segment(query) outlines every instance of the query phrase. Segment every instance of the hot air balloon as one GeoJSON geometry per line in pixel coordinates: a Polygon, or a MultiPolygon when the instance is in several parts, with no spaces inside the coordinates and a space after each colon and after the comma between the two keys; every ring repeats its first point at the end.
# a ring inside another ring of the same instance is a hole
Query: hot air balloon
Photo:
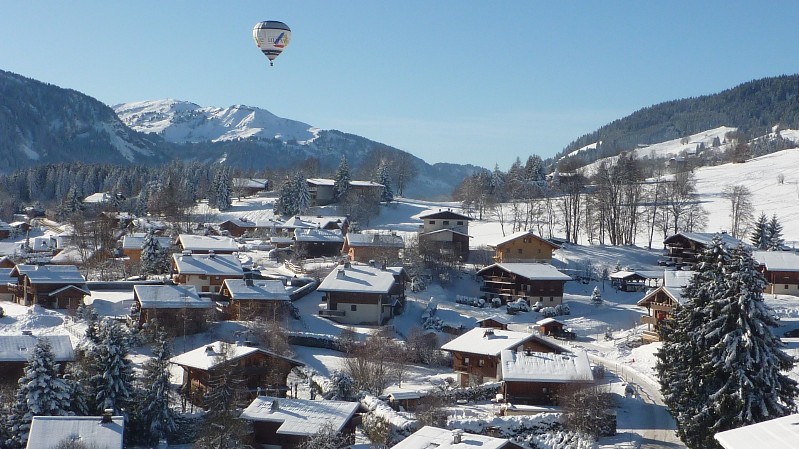
{"type": "Polygon", "coordinates": [[[253,29],[253,37],[257,46],[270,61],[271,66],[275,58],[280,55],[287,45],[289,44],[291,32],[290,28],[282,22],[276,21],[263,21],[256,24],[253,29]]]}

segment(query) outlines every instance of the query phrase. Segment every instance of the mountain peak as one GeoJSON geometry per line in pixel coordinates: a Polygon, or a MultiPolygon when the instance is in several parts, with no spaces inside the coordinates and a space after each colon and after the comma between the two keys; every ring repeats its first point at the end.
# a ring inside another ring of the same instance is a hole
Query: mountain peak
{"type": "Polygon", "coordinates": [[[304,123],[279,117],[264,109],[240,104],[227,107],[202,107],[192,102],[170,99],[124,103],[113,107],[122,121],[136,131],[159,134],[167,141],[177,143],[192,143],[210,141],[214,142],[256,138],[304,142],[312,140],[317,136],[316,129],[304,123]]]}

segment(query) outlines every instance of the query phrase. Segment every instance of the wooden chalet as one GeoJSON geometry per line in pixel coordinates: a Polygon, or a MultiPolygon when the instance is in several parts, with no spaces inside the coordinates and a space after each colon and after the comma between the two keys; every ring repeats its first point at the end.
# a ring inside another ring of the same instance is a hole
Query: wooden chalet
{"type": "Polygon", "coordinates": [[[640,292],[644,291],[648,288],[657,287],[660,283],[663,276],[663,271],[631,271],[621,270],[610,274],[609,277],[612,285],[615,289],[627,292],[640,292]]]}
{"type": "Polygon", "coordinates": [[[140,328],[146,324],[153,323],[173,337],[183,335],[189,335],[204,331],[207,327],[207,323],[214,312],[214,303],[208,298],[199,296],[194,285],[135,285],[133,289],[134,305],[132,316],[137,317],[137,323],[140,328]]]}
{"type": "Polygon", "coordinates": [[[753,251],[753,258],[758,262],[760,270],[768,283],[765,288],[765,293],[790,295],[799,296],[799,254],[793,252],[783,251],[753,251]]]}
{"type": "Polygon", "coordinates": [[[387,234],[371,233],[348,233],[345,237],[342,253],[347,254],[350,261],[355,262],[367,263],[372,260],[392,264],[400,261],[400,253],[404,248],[404,242],[401,236],[396,235],[396,233],[387,234]]]}
{"type": "Polygon", "coordinates": [[[659,335],[659,326],[664,319],[672,317],[676,308],[683,304],[682,290],[690,280],[694,273],[691,271],[676,271],[668,270],[664,272],[664,285],[648,292],[636,305],[647,309],[647,314],[641,318],[641,324],[647,324],[647,330],[643,332],[642,338],[645,343],[655,342],[660,340],[659,335]]]}
{"type": "MultiPolygon", "coordinates": [[[[140,260],[146,233],[133,233],[122,237],[121,248],[123,255],[129,258],[131,262],[139,262],[140,260]]],[[[170,252],[173,242],[170,237],[158,236],[154,236],[165,251],[170,252]]]]}
{"type": "Polygon", "coordinates": [[[227,303],[223,308],[226,318],[239,321],[260,318],[272,320],[278,320],[284,317],[290,305],[291,301],[283,281],[279,280],[231,279],[226,279],[223,283],[220,293],[221,301],[227,303]]]}
{"type": "Polygon", "coordinates": [[[336,256],[340,255],[344,237],[340,230],[330,230],[318,228],[314,229],[301,229],[299,228],[294,230],[294,253],[307,258],[336,256]]]}
{"type": "Polygon", "coordinates": [[[28,306],[37,304],[47,308],[76,310],[78,306],[82,303],[83,297],[90,294],[84,278],[80,273],[77,267],[73,265],[32,265],[18,264],[10,271],[10,276],[17,279],[14,294],[14,301],[20,304],[28,306]]]}
{"type": "Polygon", "coordinates": [[[57,335],[35,336],[27,332],[21,335],[0,335],[0,383],[12,384],[16,386],[17,382],[24,374],[24,369],[30,358],[39,338],[47,339],[50,344],[55,360],[59,365],[60,374],[63,374],[67,364],[76,361],[74,349],[69,335],[57,335]]]}
{"type": "Polygon", "coordinates": [[[508,325],[512,322],[503,316],[499,315],[495,315],[490,317],[477,321],[478,327],[483,328],[491,328],[503,330],[508,330],[508,325]]]}
{"type": "MultiPolygon", "coordinates": [[[[331,204],[337,202],[334,191],[335,180],[326,178],[310,178],[306,180],[310,198],[310,206],[321,206],[331,204]]],[[[367,198],[371,197],[378,201],[385,187],[381,184],[370,181],[364,181],[355,180],[350,181],[349,192],[359,193],[367,198]]]]}
{"type": "Polygon", "coordinates": [[[548,317],[550,318],[544,318],[536,322],[535,325],[536,328],[541,335],[552,335],[564,330],[566,324],[554,318],[548,317]]]}
{"type": "Polygon", "coordinates": [[[459,385],[464,386],[469,386],[495,380],[500,377],[501,361],[501,354],[503,350],[563,353],[567,350],[548,340],[529,333],[509,331],[491,328],[474,328],[442,346],[441,349],[452,354],[453,369],[458,375],[459,385]]]}
{"type": "Polygon", "coordinates": [[[499,378],[502,382],[502,393],[505,400],[513,404],[556,405],[559,395],[571,388],[588,386],[594,383],[593,373],[586,352],[582,350],[561,353],[547,352],[503,350],[501,354],[501,368],[499,372],[499,378]]]}
{"type": "Polygon", "coordinates": [[[238,373],[244,378],[243,386],[247,391],[247,396],[251,399],[256,397],[259,391],[264,391],[276,396],[284,396],[288,390],[287,379],[289,372],[295,367],[303,366],[304,364],[293,359],[279,355],[267,350],[238,343],[231,344],[218,341],[174,357],[169,361],[183,368],[182,391],[187,391],[193,404],[203,407],[204,397],[214,377],[224,371],[238,373]]]}
{"type": "Polygon", "coordinates": [[[525,300],[532,305],[539,301],[546,307],[562,304],[564,285],[571,277],[559,271],[552,265],[540,263],[496,263],[476,272],[482,283],[480,290],[488,295],[488,299],[499,298],[505,303],[521,298],[525,300]]]}
{"type": "Polygon", "coordinates": [[[277,234],[284,236],[293,238],[297,229],[321,229],[333,231],[340,230],[342,235],[348,233],[349,224],[347,216],[297,215],[284,220],[284,222],[276,224],[275,229],[277,234]]]}
{"type": "Polygon", "coordinates": [[[219,224],[220,229],[227,232],[231,236],[236,237],[240,237],[246,234],[251,235],[258,229],[257,223],[243,218],[232,218],[226,220],[219,224]]]}
{"type": "Polygon", "coordinates": [[[536,235],[531,231],[521,231],[505,237],[498,241],[488,245],[495,250],[494,261],[500,263],[551,263],[553,252],[561,247],[550,241],[536,235]]]}
{"type": "Polygon", "coordinates": [[[734,248],[740,245],[748,246],[747,244],[723,232],[718,234],[712,233],[684,232],[680,232],[665,239],[664,243],[666,250],[666,257],[669,265],[684,266],[692,266],[698,262],[698,257],[702,252],[712,241],[715,236],[718,236],[724,244],[730,248],[734,248]]]}
{"type": "Polygon", "coordinates": [[[322,281],[317,290],[325,294],[326,308],[320,309],[319,314],[340,323],[355,324],[382,325],[402,310],[405,299],[405,284],[410,280],[403,267],[388,267],[357,264],[345,264],[335,269],[322,281]]]}
{"type": "Polygon", "coordinates": [[[417,217],[423,221],[419,234],[419,246],[426,253],[432,257],[454,257],[462,261],[467,261],[469,254],[469,239],[468,228],[470,217],[448,210],[439,210],[422,213],[417,217]]]}
{"type": "Polygon", "coordinates": [[[233,192],[239,197],[246,196],[252,196],[262,192],[271,190],[271,184],[270,180],[263,178],[239,178],[237,177],[232,179],[233,192]]]}
{"type": "Polygon", "coordinates": [[[223,284],[226,279],[242,279],[245,273],[237,256],[230,254],[206,254],[174,253],[172,259],[172,265],[173,281],[177,284],[195,286],[199,294],[208,293],[218,294],[223,284]]]}
{"type": "Polygon", "coordinates": [[[261,447],[267,448],[298,449],[304,447],[308,440],[327,426],[331,426],[335,433],[344,437],[349,444],[354,444],[355,429],[361,422],[358,412],[360,406],[359,402],[350,402],[326,400],[322,401],[282,398],[271,396],[258,396],[241,413],[240,418],[252,423],[254,440],[261,447]]]}

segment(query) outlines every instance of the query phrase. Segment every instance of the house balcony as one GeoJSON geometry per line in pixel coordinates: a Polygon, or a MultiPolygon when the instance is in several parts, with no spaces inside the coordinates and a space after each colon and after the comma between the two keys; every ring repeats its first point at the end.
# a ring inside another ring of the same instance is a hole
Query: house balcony
{"type": "Polygon", "coordinates": [[[346,315],[346,311],[330,310],[324,309],[320,309],[318,313],[320,315],[318,316],[329,317],[343,317],[346,315]]]}
{"type": "Polygon", "coordinates": [[[646,315],[641,317],[641,323],[644,324],[657,325],[658,321],[655,316],[650,316],[646,315]]]}
{"type": "Polygon", "coordinates": [[[512,296],[517,294],[514,288],[498,288],[490,286],[483,286],[479,288],[481,292],[490,293],[496,295],[508,295],[512,296]]]}

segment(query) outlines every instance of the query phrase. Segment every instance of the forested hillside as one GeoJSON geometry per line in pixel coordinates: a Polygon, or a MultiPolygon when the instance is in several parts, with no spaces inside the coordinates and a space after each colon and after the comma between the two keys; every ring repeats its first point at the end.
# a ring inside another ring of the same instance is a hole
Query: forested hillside
{"type": "Polygon", "coordinates": [[[556,161],[576,150],[596,142],[602,142],[595,148],[583,151],[575,157],[584,165],[605,157],[613,156],[642,144],[651,144],[684,137],[706,130],[724,126],[734,127],[750,138],[767,134],[774,126],[795,129],[799,126],[799,75],[783,76],[748,82],[716,94],[670,101],[641,109],[626,117],[614,121],[589,134],[579,137],[554,158],[556,161]]]}

